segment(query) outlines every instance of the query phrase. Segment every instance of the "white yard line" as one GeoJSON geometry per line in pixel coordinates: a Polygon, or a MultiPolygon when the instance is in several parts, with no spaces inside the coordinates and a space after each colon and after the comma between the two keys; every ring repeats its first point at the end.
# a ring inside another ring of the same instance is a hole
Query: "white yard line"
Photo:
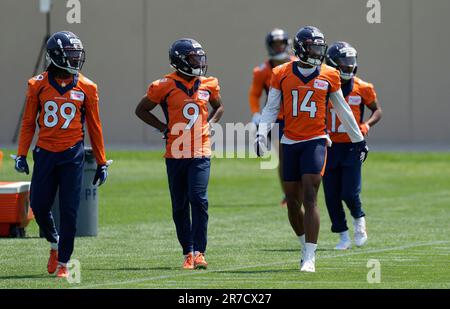
{"type": "MultiPolygon", "coordinates": [[[[93,288],[110,286],[125,285],[135,283],[140,283],[155,280],[198,275],[205,275],[203,274],[231,271],[254,268],[273,266],[299,262],[297,258],[294,260],[288,260],[281,262],[277,262],[262,264],[250,265],[221,269],[217,269],[202,271],[192,271],[184,273],[157,276],[141,278],[129,280],[101,283],[83,286],[81,287],[72,287],[76,289],[81,288],[93,288]]],[[[325,259],[359,255],[364,254],[379,253],[393,251],[398,251],[416,247],[429,246],[441,244],[450,244],[450,241],[435,241],[431,242],[414,243],[407,245],[377,249],[361,250],[329,255],[319,255],[318,260],[325,259]]]]}

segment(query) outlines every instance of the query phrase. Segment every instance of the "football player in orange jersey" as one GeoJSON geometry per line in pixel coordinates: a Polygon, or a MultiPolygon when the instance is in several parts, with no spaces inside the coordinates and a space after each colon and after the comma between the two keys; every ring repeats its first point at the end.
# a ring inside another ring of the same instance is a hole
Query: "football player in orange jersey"
{"type": "Polygon", "coordinates": [[[29,170],[26,158],[35,132],[37,122],[39,129],[38,141],[33,151],[34,166],[30,192],[30,204],[37,223],[51,247],[47,269],[49,273],[57,273],[57,277],[67,278],[69,274],[67,266],[73,251],[77,217],[80,200],[84,159],[84,122],[86,121],[94,154],[98,165],[93,183],[103,184],[107,176],[107,163],[105,155],[101,122],[99,117],[97,85],[79,73],[85,60],[85,53],[81,40],[74,34],[67,31],[53,33],[47,42],[47,58],[49,65],[45,72],[29,80],[26,104],[21,129],[15,165],[16,170],[28,174],[29,170]],[[60,227],[59,234],[55,227],[51,209],[57,190],[59,191],[60,227]]]}
{"type": "MultiPolygon", "coordinates": [[[[290,44],[290,40],[287,32],[279,28],[275,28],[266,35],[266,47],[269,57],[264,63],[258,66],[253,69],[253,80],[249,92],[249,102],[252,115],[252,122],[258,127],[261,118],[260,109],[260,99],[264,90],[267,96],[270,86],[270,82],[273,68],[296,58],[289,53],[290,44]]],[[[276,121],[279,126],[279,131],[278,142],[281,138],[284,126],[283,114],[281,109],[276,121]]],[[[278,170],[281,184],[283,186],[281,174],[282,172],[282,151],[279,147],[279,157],[280,161],[278,170]]],[[[286,198],[284,197],[281,202],[282,207],[286,207],[286,198]]]]}
{"type": "Polygon", "coordinates": [[[267,148],[267,134],[271,126],[275,121],[282,105],[283,115],[285,126],[281,144],[283,144],[283,179],[286,192],[289,222],[302,244],[302,258],[300,262],[300,271],[315,272],[315,253],[317,246],[320,222],[317,204],[317,195],[323,173],[325,168],[327,143],[330,143],[326,126],[326,111],[329,97],[332,101],[338,116],[347,130],[361,161],[365,160],[368,150],[363,137],[352,113],[342,94],[339,71],[322,63],[326,54],[327,46],[323,33],[315,27],[307,26],[298,30],[294,42],[294,51],[300,61],[292,61],[274,68],[267,103],[264,109],[255,144],[257,154],[261,156],[267,148]],[[304,215],[301,208],[302,204],[305,209],[304,215]]]}
{"type": "MultiPolygon", "coordinates": [[[[338,119],[333,108],[329,108],[327,115],[328,119],[327,123],[333,145],[328,149],[328,156],[325,174],[323,180],[323,185],[328,212],[332,222],[331,231],[340,235],[340,240],[335,249],[340,250],[350,249],[352,243],[349,234],[342,202],[345,202],[353,218],[354,230],[354,238],[356,246],[363,246],[367,240],[365,214],[362,208],[360,197],[361,187],[361,163],[348,135],[338,119]]],[[[357,67],[357,50],[345,42],[336,42],[331,45],[327,52],[326,63],[340,71],[342,85],[341,89],[360,127],[362,134],[367,136],[369,129],[381,119],[382,111],[372,84],[365,82],[356,76],[357,67]],[[364,107],[369,108],[372,113],[369,119],[364,123],[364,107]]]]}
{"type": "Polygon", "coordinates": [[[166,149],[165,158],[172,204],[172,212],[178,239],[183,251],[184,258],[183,269],[206,269],[208,265],[205,258],[207,240],[208,206],[207,189],[210,172],[210,158],[211,154],[210,139],[210,125],[219,121],[223,113],[223,107],[220,95],[220,88],[216,77],[205,77],[207,66],[205,51],[197,41],[188,38],[184,38],[174,42],[169,49],[170,64],[176,71],[150,84],[146,95],[141,100],[136,109],[136,114],[141,120],[162,132],[166,139],[166,149]],[[165,122],[161,121],[150,112],[158,105],[162,107],[165,117],[165,122]],[[208,114],[208,103],[212,108],[212,112],[208,114]]]}

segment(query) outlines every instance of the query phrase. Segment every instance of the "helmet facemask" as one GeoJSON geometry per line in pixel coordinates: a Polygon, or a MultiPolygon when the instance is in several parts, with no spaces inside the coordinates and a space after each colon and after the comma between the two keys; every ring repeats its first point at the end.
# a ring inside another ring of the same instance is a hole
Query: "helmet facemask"
{"type": "Polygon", "coordinates": [[[269,55],[271,60],[279,61],[284,60],[289,58],[288,48],[289,46],[289,40],[285,39],[276,39],[278,40],[274,40],[268,47],[269,51],[269,55]]]}
{"type": "Polygon", "coordinates": [[[326,55],[327,49],[328,47],[324,40],[317,40],[317,39],[313,42],[308,42],[305,44],[299,41],[299,45],[301,49],[300,53],[296,52],[299,59],[302,63],[313,66],[313,67],[321,65],[326,55]]]}
{"type": "Polygon", "coordinates": [[[47,50],[46,59],[48,62],[53,64],[59,68],[67,71],[71,74],[77,74],[81,70],[83,65],[85,61],[85,52],[81,43],[78,39],[72,39],[73,46],[67,47],[63,47],[61,41],[57,39],[58,48],[47,50]]]}

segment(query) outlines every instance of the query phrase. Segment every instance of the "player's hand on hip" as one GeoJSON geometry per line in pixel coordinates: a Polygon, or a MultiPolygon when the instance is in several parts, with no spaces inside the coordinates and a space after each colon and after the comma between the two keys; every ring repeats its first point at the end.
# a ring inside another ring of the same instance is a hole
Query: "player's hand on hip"
{"type": "Polygon", "coordinates": [[[26,173],[28,176],[29,172],[29,167],[26,158],[26,156],[16,156],[15,159],[15,168],[17,172],[22,173],[26,173]]]}
{"type": "Polygon", "coordinates": [[[97,185],[100,186],[105,183],[108,176],[108,168],[107,164],[98,164],[97,167],[96,173],[93,181],[93,185],[97,185]]]}
{"type": "Polygon", "coordinates": [[[367,145],[365,140],[362,141],[357,143],[355,143],[355,148],[356,150],[359,154],[359,158],[361,162],[364,162],[367,158],[369,150],[368,146],[367,145]]]}
{"type": "Polygon", "coordinates": [[[370,127],[367,123],[361,123],[359,126],[361,132],[364,137],[367,137],[369,133],[370,127]]]}
{"type": "Polygon", "coordinates": [[[261,120],[261,116],[262,117],[260,113],[259,112],[255,112],[252,117],[252,123],[253,123],[257,126],[258,126],[261,120]]]}
{"type": "Polygon", "coordinates": [[[264,155],[267,150],[267,139],[263,136],[258,134],[256,137],[254,144],[256,155],[259,157],[265,156],[264,155]]]}

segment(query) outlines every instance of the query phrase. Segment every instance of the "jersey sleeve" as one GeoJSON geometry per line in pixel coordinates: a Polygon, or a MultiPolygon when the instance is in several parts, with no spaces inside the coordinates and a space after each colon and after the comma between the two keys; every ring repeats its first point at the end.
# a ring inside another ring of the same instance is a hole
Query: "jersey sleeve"
{"type": "Polygon", "coordinates": [[[207,86],[208,90],[210,93],[210,101],[217,101],[219,98],[220,100],[220,87],[218,79],[214,77],[209,77],[207,80],[207,86]]]}
{"type": "Polygon", "coordinates": [[[281,90],[281,83],[280,85],[281,80],[281,76],[283,72],[282,70],[285,66],[283,64],[272,69],[272,75],[270,85],[271,88],[274,88],[278,90],[281,90]]]}
{"type": "Polygon", "coordinates": [[[20,133],[18,147],[18,156],[27,156],[28,151],[30,146],[35,132],[36,124],[36,120],[38,112],[39,107],[38,92],[36,82],[33,78],[28,81],[28,87],[27,91],[26,98],[20,133]]]}
{"type": "Polygon", "coordinates": [[[333,68],[330,68],[327,73],[327,78],[330,85],[329,93],[330,91],[331,93],[339,91],[341,88],[341,82],[340,75],[339,71],[333,68]]]}
{"type": "Polygon", "coordinates": [[[252,114],[260,111],[260,98],[262,94],[262,92],[264,88],[264,80],[259,67],[255,67],[253,71],[253,78],[251,86],[249,92],[249,101],[250,109],[252,114]]]}
{"type": "Polygon", "coordinates": [[[369,105],[375,101],[377,97],[373,84],[364,82],[361,91],[363,102],[365,105],[369,105]]]}
{"type": "Polygon", "coordinates": [[[86,122],[91,143],[94,155],[96,159],[97,165],[106,164],[106,158],[104,146],[104,141],[102,129],[102,125],[99,114],[99,100],[97,86],[94,84],[90,84],[86,92],[85,113],[86,118],[86,122]]]}
{"type": "Polygon", "coordinates": [[[162,102],[166,95],[167,91],[167,87],[169,80],[166,78],[162,78],[151,83],[148,88],[147,91],[147,98],[151,101],[157,104],[163,103],[162,102]]]}

